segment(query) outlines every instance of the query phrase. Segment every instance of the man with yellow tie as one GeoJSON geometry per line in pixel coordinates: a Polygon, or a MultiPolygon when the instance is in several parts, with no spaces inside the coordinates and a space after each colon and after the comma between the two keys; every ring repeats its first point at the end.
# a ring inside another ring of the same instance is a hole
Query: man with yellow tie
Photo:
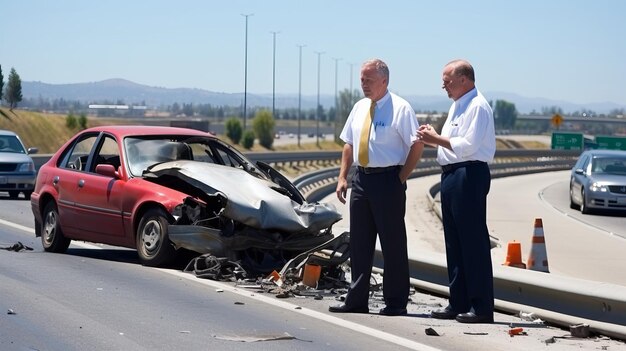
{"type": "Polygon", "coordinates": [[[383,292],[385,307],[378,312],[387,316],[405,315],[410,289],[406,230],[404,218],[406,209],[406,181],[420,159],[424,145],[418,141],[416,129],[418,122],[414,111],[407,101],[388,91],[389,68],[381,59],[372,59],[363,63],[361,70],[361,86],[365,97],[356,103],[349,115],[340,136],[345,143],[342,153],[341,167],[336,192],[339,201],[345,204],[348,186],[348,173],[353,163],[358,164],[352,180],[350,199],[350,257],[352,281],[344,303],[340,305],[328,307],[330,312],[341,313],[369,313],[369,286],[377,235],[379,238],[384,259],[383,292]]]}

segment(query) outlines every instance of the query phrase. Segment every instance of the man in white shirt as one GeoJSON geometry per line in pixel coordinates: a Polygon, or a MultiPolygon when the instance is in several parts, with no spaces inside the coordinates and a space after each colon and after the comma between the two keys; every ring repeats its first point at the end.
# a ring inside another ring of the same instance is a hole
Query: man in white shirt
{"type": "Polygon", "coordinates": [[[364,62],[361,69],[361,86],[365,97],[355,104],[340,135],[345,144],[342,153],[341,167],[336,192],[339,201],[345,204],[348,185],[347,176],[354,161],[358,166],[352,180],[350,199],[350,255],[352,282],[344,304],[330,307],[328,311],[338,313],[368,313],[369,286],[377,235],[380,240],[384,261],[383,292],[385,307],[378,313],[389,316],[406,315],[410,284],[408,261],[406,229],[404,220],[406,207],[406,181],[422,155],[424,145],[417,141],[418,122],[414,111],[407,101],[388,91],[389,69],[383,61],[376,59],[364,62]]]}
{"type": "Polygon", "coordinates": [[[440,135],[429,125],[420,126],[418,135],[423,143],[438,147],[437,160],[442,167],[441,190],[440,190],[450,294],[449,305],[444,309],[431,312],[431,317],[441,319],[454,319],[462,323],[492,323],[494,306],[493,279],[489,234],[486,222],[486,207],[491,178],[488,163],[493,160],[496,148],[494,122],[492,110],[487,101],[475,87],[474,70],[470,63],[464,60],[453,60],[445,66],[443,72],[443,87],[453,102],[440,135]]]}

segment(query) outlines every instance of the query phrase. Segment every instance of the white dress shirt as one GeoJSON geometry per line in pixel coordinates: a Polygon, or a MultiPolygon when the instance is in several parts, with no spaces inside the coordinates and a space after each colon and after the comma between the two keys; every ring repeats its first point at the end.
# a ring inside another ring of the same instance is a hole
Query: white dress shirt
{"type": "MultiPolygon", "coordinates": [[[[387,92],[381,99],[377,101],[369,141],[369,162],[367,167],[385,167],[404,164],[412,145],[417,139],[417,130],[419,126],[415,112],[408,102],[395,94],[387,92]]],[[[359,141],[365,118],[369,112],[371,102],[370,98],[363,98],[356,103],[349,115],[340,136],[344,142],[353,146],[353,161],[361,166],[358,162],[359,141]]]]}
{"type": "Polygon", "coordinates": [[[492,109],[482,94],[475,87],[453,103],[449,111],[447,119],[442,129],[441,135],[449,137],[452,150],[439,146],[437,154],[437,160],[440,165],[444,165],[474,160],[488,162],[492,162],[494,157],[496,147],[494,121],[492,109]]]}

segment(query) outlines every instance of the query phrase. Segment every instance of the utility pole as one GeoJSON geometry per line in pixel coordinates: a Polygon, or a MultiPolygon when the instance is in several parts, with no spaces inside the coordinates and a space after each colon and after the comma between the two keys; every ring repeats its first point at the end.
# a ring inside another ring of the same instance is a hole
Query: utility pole
{"type": "Polygon", "coordinates": [[[332,58],[335,62],[335,90],[334,94],[335,106],[335,118],[334,123],[335,125],[333,139],[334,137],[335,141],[338,135],[338,128],[340,119],[338,107],[339,107],[338,100],[338,61],[342,60],[340,59],[342,58],[332,58]]]}
{"type": "Polygon", "coordinates": [[[317,95],[316,116],[316,144],[319,148],[319,122],[320,118],[319,114],[320,106],[320,63],[321,55],[325,53],[323,52],[314,52],[317,54],[318,58],[317,73],[317,95]]]}
{"type": "Polygon", "coordinates": [[[245,48],[244,81],[244,95],[243,118],[243,130],[246,131],[247,108],[247,58],[248,36],[248,17],[254,14],[240,14],[245,17],[245,48]]]}
{"type": "Polygon", "coordinates": [[[297,45],[299,48],[299,80],[298,101],[298,130],[297,134],[298,148],[300,148],[301,130],[301,105],[302,71],[302,48],[306,46],[307,45],[297,45]]]}
{"type": "Polygon", "coordinates": [[[276,83],[275,85],[276,67],[276,34],[281,33],[279,32],[274,31],[270,33],[274,34],[273,35],[273,79],[273,84],[272,105],[272,118],[276,119],[275,110],[275,89],[276,83]]]}

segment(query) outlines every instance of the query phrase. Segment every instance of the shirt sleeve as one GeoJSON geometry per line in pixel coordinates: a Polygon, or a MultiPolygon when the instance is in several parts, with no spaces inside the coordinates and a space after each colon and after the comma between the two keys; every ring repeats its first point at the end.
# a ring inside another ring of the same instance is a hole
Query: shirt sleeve
{"type": "Polygon", "coordinates": [[[417,116],[410,105],[403,107],[399,113],[398,122],[396,126],[396,130],[402,139],[405,145],[409,147],[417,140],[417,131],[419,124],[417,120],[417,116]]]}

